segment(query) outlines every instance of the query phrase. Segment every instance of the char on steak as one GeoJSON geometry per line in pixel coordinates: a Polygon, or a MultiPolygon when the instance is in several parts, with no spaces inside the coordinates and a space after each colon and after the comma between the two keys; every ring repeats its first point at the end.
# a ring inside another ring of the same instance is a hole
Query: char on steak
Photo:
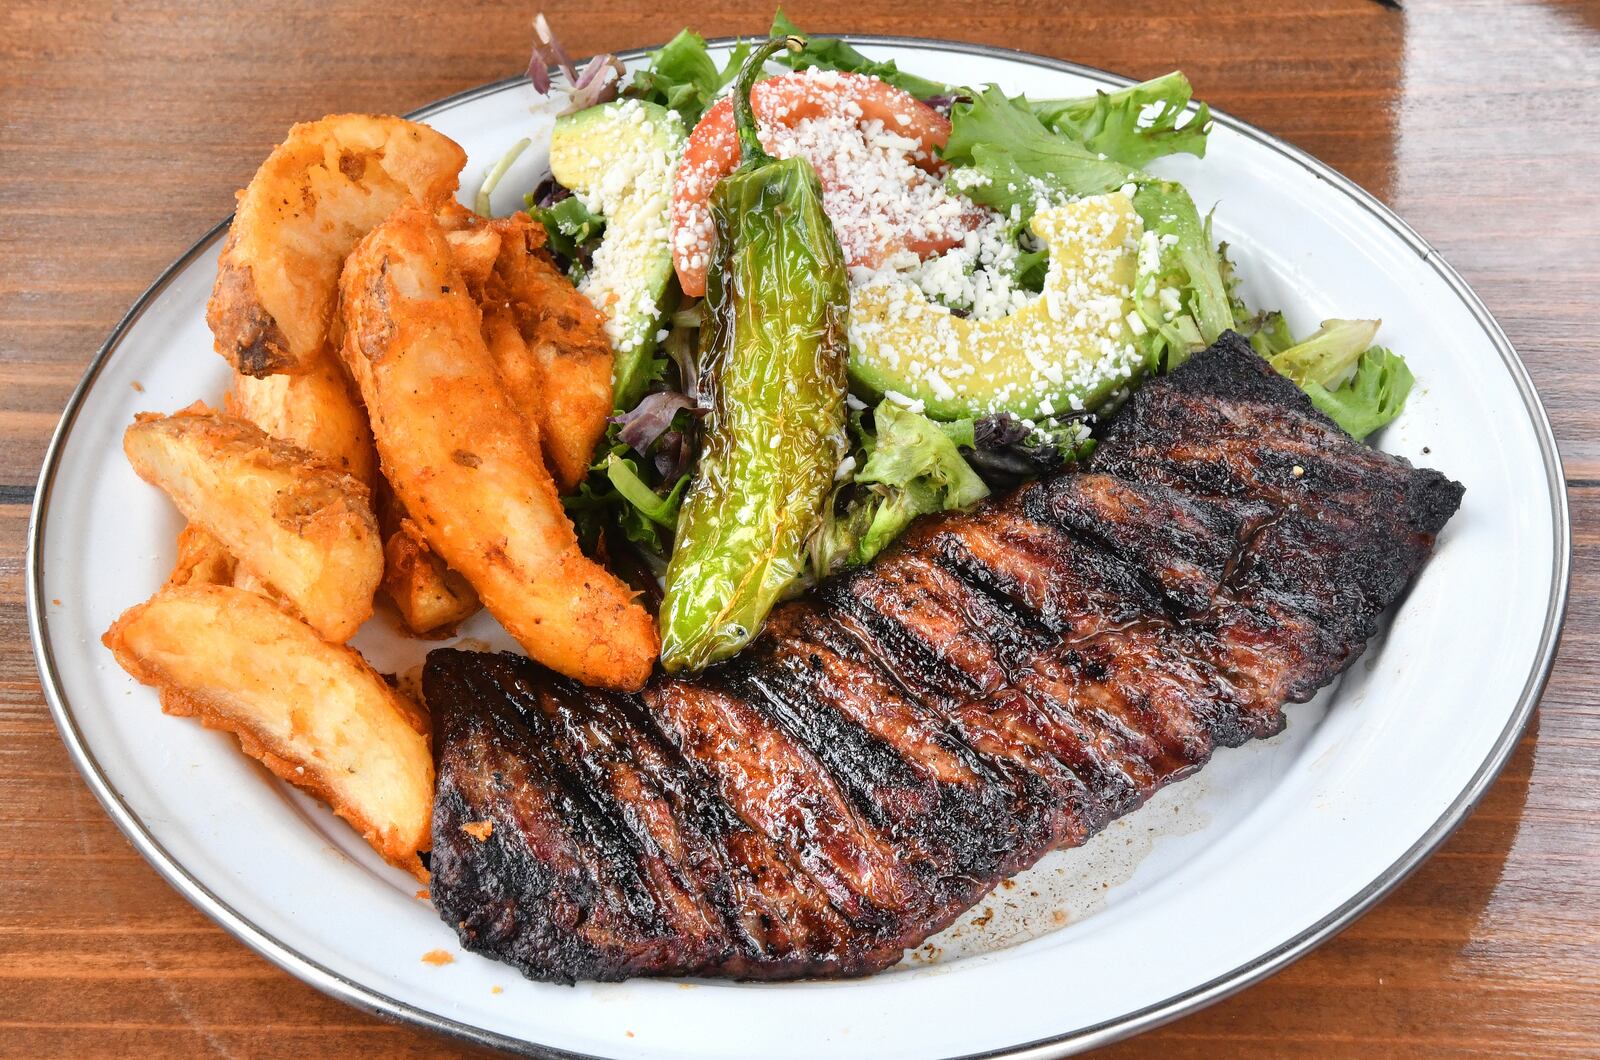
{"type": "Polygon", "coordinates": [[[869,566],[837,576],[774,611],[763,633],[742,654],[695,677],[657,676],[638,697],[592,691],[515,656],[439,650],[428,656],[423,689],[435,716],[439,785],[434,818],[431,899],[467,948],[509,962],[534,979],[562,981],[668,974],[775,979],[864,975],[894,963],[1012,874],[1056,847],[1077,845],[1225,747],[1280,731],[1285,702],[1304,702],[1352,662],[1423,563],[1463,494],[1459,483],[1351,440],[1231,333],[1167,377],[1148,382],[1114,418],[1086,469],[1037,480],[967,511],[923,519],[869,566]]]}

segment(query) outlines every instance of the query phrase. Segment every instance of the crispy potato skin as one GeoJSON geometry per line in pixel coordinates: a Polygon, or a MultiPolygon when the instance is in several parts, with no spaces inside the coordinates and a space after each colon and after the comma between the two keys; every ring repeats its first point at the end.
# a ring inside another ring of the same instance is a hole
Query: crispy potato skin
{"type": "Polygon", "coordinates": [[[372,599],[383,571],[382,547],[366,486],[348,474],[335,470],[299,448],[268,436],[252,423],[196,406],[172,416],[145,414],[125,431],[124,450],[138,475],[165,491],[191,523],[211,534],[248,571],[282,594],[308,623],[330,642],[343,642],[372,614],[372,599]]]}
{"type": "Polygon", "coordinates": [[[216,537],[196,524],[187,524],[177,537],[178,555],[166,585],[172,587],[211,585],[228,585],[267,597],[292,610],[292,605],[249,569],[241,566],[216,537]]]}
{"type": "Polygon", "coordinates": [[[232,388],[225,398],[224,409],[230,414],[246,419],[273,437],[298,446],[371,487],[375,484],[377,463],[367,419],[339,360],[330,351],[313,356],[308,371],[295,375],[278,374],[259,378],[235,372],[232,388]]]}
{"type": "Polygon", "coordinates": [[[334,312],[338,276],[346,255],[361,237],[411,196],[438,205],[453,195],[466,156],[457,144],[426,126],[395,117],[346,114],[295,125],[240,194],[236,214],[220,258],[218,276],[206,314],[218,352],[241,373],[252,376],[310,371],[328,348],[328,327],[334,312]]]}
{"type": "Polygon", "coordinates": [[[424,537],[390,490],[384,489],[379,498],[379,524],[384,536],[385,569],[382,586],[400,613],[403,623],[412,634],[426,639],[450,636],[459,624],[475,613],[481,605],[478,595],[466,579],[448,567],[429,547],[424,537]]]}
{"type": "Polygon", "coordinates": [[[232,584],[236,575],[237,564],[232,554],[210,532],[190,522],[177,536],[177,557],[166,584],[174,587],[187,585],[232,584]]]}
{"type": "Polygon", "coordinates": [[[389,862],[426,880],[417,853],[429,847],[434,775],[425,714],[394,690],[353,650],[323,642],[312,629],[265,598],[230,586],[192,584],[167,588],[123,614],[102,638],[124,669],[136,679],[159,690],[166,713],[198,717],[204,725],[235,734],[243,750],[281,778],[324,801],[389,862]]]}
{"type": "Polygon", "coordinates": [[[341,281],[345,334],[343,355],[368,409],[384,474],[433,549],[474,585],[484,603],[533,658],[556,670],[592,685],[631,690],[642,686],[660,649],[653,621],[628,587],[582,553],[537,446],[535,431],[514,405],[481,334],[481,316],[452,260],[442,231],[424,204],[409,204],[365,238],[349,259],[341,281]]]}
{"type": "Polygon", "coordinates": [[[295,609],[291,603],[247,567],[237,566],[231,584],[235,588],[261,595],[278,603],[294,614],[295,609]]]}
{"type": "Polygon", "coordinates": [[[532,430],[547,467],[561,492],[569,492],[582,480],[582,472],[574,482],[559,468],[552,450],[559,445],[550,442],[547,424],[551,416],[547,403],[542,367],[532,354],[522,335],[517,317],[508,304],[487,300],[482,305],[482,333],[486,346],[499,370],[508,395],[527,421],[532,430]]]}
{"type": "Polygon", "coordinates": [[[482,301],[485,288],[490,282],[501,247],[501,235],[491,224],[473,223],[465,227],[448,231],[446,235],[454,263],[476,299],[482,301]]]}
{"type": "Polygon", "coordinates": [[[542,249],[544,231],[526,213],[519,213],[490,222],[500,230],[501,242],[494,272],[486,287],[485,304],[501,301],[515,316],[531,365],[525,376],[537,381],[538,391],[512,392],[520,407],[536,409],[543,451],[564,493],[574,490],[586,475],[612,409],[612,377],[614,358],[603,315],[574,286],[542,249]]]}
{"type": "Polygon", "coordinates": [[[483,311],[483,334],[514,402],[538,431],[545,461],[563,494],[575,490],[587,473],[612,411],[613,357],[602,314],[564,276],[543,248],[544,230],[525,213],[484,221],[452,203],[439,211],[438,219],[446,231],[454,262],[483,311]]]}

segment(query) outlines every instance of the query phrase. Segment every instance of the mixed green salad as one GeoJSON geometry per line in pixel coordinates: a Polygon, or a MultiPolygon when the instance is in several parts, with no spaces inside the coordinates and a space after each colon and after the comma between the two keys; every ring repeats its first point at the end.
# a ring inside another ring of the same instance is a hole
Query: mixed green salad
{"type": "MultiPolygon", "coordinates": [[[[630,75],[609,55],[575,69],[541,18],[529,78],[549,94],[551,66],[568,74],[551,144],[551,174],[526,200],[558,260],[607,317],[615,354],[613,427],[587,481],[566,503],[585,543],[651,593],[665,577],[660,610],[666,668],[696,668],[739,649],[778,599],[836,570],[871,560],[920,515],[970,505],[990,492],[1083,458],[1094,446],[1094,425],[1146,377],[1169,371],[1232,329],[1351,435],[1364,437],[1398,416],[1414,381],[1402,358],[1375,343],[1378,320],[1328,320],[1311,336],[1293,336],[1281,313],[1246,306],[1227,250],[1186,188],[1148,169],[1167,154],[1204,156],[1212,118],[1181,73],[1079,98],[1032,100],[991,85],[945,85],[864,55],[842,39],[807,38],[779,11],[767,40],[714,49],[687,28],[630,75]]],[[[525,140],[487,177],[483,204],[525,140]]]]}

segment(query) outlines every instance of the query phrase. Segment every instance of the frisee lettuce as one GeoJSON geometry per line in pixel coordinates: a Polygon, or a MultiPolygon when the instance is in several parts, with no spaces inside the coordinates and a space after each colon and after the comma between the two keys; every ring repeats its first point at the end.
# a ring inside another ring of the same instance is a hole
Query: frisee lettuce
{"type": "Polygon", "coordinates": [[[664,530],[673,531],[676,527],[679,503],[689,478],[686,473],[676,481],[666,496],[661,496],[643,481],[633,461],[611,453],[604,462],[601,469],[621,497],[626,500],[638,517],[664,530]]]}
{"type": "Polygon", "coordinates": [[[691,478],[689,473],[682,474],[663,495],[649,485],[642,476],[636,461],[623,455],[627,447],[613,446],[591,469],[591,473],[575,493],[562,500],[585,548],[593,550],[602,533],[609,527],[619,529],[627,540],[658,556],[664,555],[670,549],[682,496],[691,478]]]}

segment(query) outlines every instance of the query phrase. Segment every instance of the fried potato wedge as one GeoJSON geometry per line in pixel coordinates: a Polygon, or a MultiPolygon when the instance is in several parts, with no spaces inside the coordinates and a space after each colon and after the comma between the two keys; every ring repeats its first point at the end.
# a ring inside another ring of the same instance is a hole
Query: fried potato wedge
{"type": "Polygon", "coordinates": [[[310,371],[328,346],[328,325],[334,314],[337,281],[345,257],[363,235],[411,197],[438,205],[453,195],[466,155],[457,144],[429,127],[396,117],[346,114],[295,125],[239,195],[237,210],[220,258],[218,276],[206,314],[218,352],[241,373],[252,376],[310,371]]]}
{"type": "Polygon", "coordinates": [[[285,597],[248,568],[241,565],[236,568],[231,584],[235,588],[261,595],[283,606],[293,614],[294,607],[285,597]]]}
{"type": "Polygon", "coordinates": [[[102,638],[121,666],[136,679],[161,691],[163,708],[170,714],[197,716],[204,725],[235,734],[242,749],[282,779],[324,801],[390,863],[426,879],[417,852],[429,848],[434,776],[424,713],[390,687],[353,649],[324,643],[310,627],[263,597],[227,586],[193,584],[167,588],[123,614],[102,638]]]}
{"type": "Polygon", "coordinates": [[[367,420],[342,366],[334,354],[327,352],[312,356],[310,369],[298,375],[277,374],[259,378],[235,372],[232,388],[225,397],[224,408],[230,414],[246,419],[273,437],[298,446],[371,487],[375,483],[376,457],[367,420]]]}
{"type": "Polygon", "coordinates": [[[382,548],[367,486],[351,476],[330,467],[296,446],[274,439],[252,423],[196,406],[171,416],[144,414],[124,433],[124,450],[138,475],[166,492],[189,521],[208,532],[249,571],[283,595],[306,621],[329,641],[343,642],[372,614],[373,596],[383,574],[382,548]]]}
{"type": "Polygon", "coordinates": [[[468,581],[441,561],[415,532],[403,528],[388,536],[385,542],[385,571],[383,587],[397,608],[406,627],[413,635],[424,638],[450,637],[459,625],[478,611],[481,604],[479,596],[468,581]]]}
{"type": "Polygon", "coordinates": [[[534,430],[544,461],[561,493],[575,489],[583,474],[575,481],[561,471],[553,451],[561,446],[557,443],[546,444],[550,436],[548,421],[551,415],[546,399],[544,372],[524,340],[517,317],[509,305],[499,301],[486,301],[481,304],[482,316],[481,331],[485,344],[499,371],[509,397],[534,430]]]}
{"type": "Polygon", "coordinates": [[[585,477],[612,410],[613,356],[603,317],[558,268],[543,248],[544,229],[523,212],[487,221],[451,202],[435,214],[449,241],[453,261],[482,310],[484,338],[501,371],[511,397],[526,418],[538,428],[545,461],[563,494],[573,491],[585,477]]]}
{"type": "Polygon", "coordinates": [[[478,595],[466,579],[448,567],[429,547],[425,538],[389,489],[379,498],[379,525],[383,532],[385,566],[382,586],[400,613],[404,625],[413,634],[424,638],[448,636],[481,606],[478,595]]]}
{"type": "Polygon", "coordinates": [[[168,586],[231,584],[235,580],[237,565],[235,558],[218,539],[200,526],[189,522],[177,536],[177,558],[167,581],[168,586]]]}
{"type": "Polygon", "coordinates": [[[485,289],[492,278],[495,264],[499,256],[502,242],[500,233],[486,223],[475,226],[447,232],[452,258],[467,284],[469,290],[481,302],[485,289]]]}
{"type": "Polygon", "coordinates": [[[527,423],[513,403],[481,335],[481,315],[452,262],[445,237],[426,205],[410,204],[372,232],[351,255],[341,281],[345,334],[343,354],[369,411],[383,472],[431,547],[474,586],[486,606],[535,660],[592,685],[631,690],[642,687],[660,648],[653,620],[626,585],[582,553],[537,446],[537,428],[527,423]]]}
{"type": "MultiPolygon", "coordinates": [[[[614,358],[603,316],[567,278],[543,249],[544,230],[523,212],[491,222],[501,237],[494,273],[486,287],[485,304],[502,301],[515,315],[530,364],[508,368],[507,360],[501,359],[503,371],[527,380],[522,391],[513,388],[513,397],[538,425],[543,453],[563,492],[573,491],[586,475],[612,410],[612,378],[614,358]]],[[[503,347],[502,358],[516,358],[515,347],[503,347]]]]}

